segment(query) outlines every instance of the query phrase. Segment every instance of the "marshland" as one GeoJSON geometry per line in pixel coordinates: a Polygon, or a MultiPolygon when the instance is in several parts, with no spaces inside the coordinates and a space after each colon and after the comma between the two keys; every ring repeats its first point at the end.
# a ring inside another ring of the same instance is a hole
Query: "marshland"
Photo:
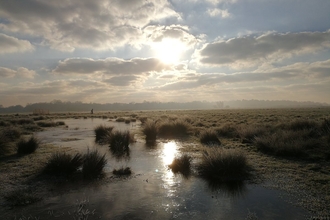
{"type": "Polygon", "coordinates": [[[298,108],[296,109],[241,109],[150,111],[123,111],[84,113],[75,112],[40,115],[26,114],[4,114],[0,116],[0,183],[1,187],[0,196],[1,212],[4,219],[98,219],[271,219],[317,219],[330,217],[330,108],[298,108]]]}

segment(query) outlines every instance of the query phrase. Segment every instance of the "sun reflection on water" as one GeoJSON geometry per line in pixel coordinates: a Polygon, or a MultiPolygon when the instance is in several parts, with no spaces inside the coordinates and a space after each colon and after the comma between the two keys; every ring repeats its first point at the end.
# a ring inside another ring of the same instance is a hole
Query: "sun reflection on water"
{"type": "Polygon", "coordinates": [[[171,164],[178,153],[178,148],[179,148],[178,144],[174,141],[169,141],[171,142],[164,143],[162,151],[160,156],[161,156],[164,168],[165,167],[166,167],[166,171],[164,172],[162,176],[163,184],[163,188],[166,189],[166,196],[169,197],[174,197],[176,193],[176,188],[174,187],[177,183],[179,180],[176,179],[172,171],[167,168],[167,166],[171,164]]]}
{"type": "Polygon", "coordinates": [[[177,147],[178,149],[178,146],[176,142],[172,141],[165,143],[163,149],[162,154],[163,164],[166,166],[172,163],[173,160],[178,152],[177,147]]]}

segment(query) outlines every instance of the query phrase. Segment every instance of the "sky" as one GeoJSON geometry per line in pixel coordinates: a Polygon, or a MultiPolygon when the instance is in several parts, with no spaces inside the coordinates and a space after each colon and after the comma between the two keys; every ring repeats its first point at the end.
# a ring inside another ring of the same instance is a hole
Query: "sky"
{"type": "Polygon", "coordinates": [[[181,0],[46,0],[0,0],[0,103],[3,107],[56,100],[92,103],[125,103],[151,101],[163,102],[216,101],[243,100],[241,99],[309,101],[326,103],[330,104],[330,0],[181,0]]]}

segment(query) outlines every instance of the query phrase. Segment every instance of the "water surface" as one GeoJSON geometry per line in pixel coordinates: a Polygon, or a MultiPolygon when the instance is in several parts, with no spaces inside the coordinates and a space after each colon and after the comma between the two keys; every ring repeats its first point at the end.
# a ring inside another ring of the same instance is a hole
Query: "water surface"
{"type": "Polygon", "coordinates": [[[78,203],[85,204],[82,209],[87,213],[89,219],[195,219],[199,220],[212,219],[245,219],[249,211],[255,213],[259,219],[303,219],[308,215],[306,211],[289,203],[290,199],[285,193],[254,184],[240,184],[236,186],[231,186],[211,184],[193,175],[188,178],[172,173],[167,166],[180,151],[181,143],[171,140],[164,143],[160,142],[152,148],[146,146],[141,139],[130,145],[130,157],[119,161],[111,155],[108,146],[99,146],[94,143],[94,136],[93,129],[100,124],[111,126],[121,130],[130,129],[137,129],[136,124],[128,124],[112,122],[101,119],[69,119],[64,121],[69,128],[57,128],[41,132],[36,135],[43,141],[61,146],[71,147],[85,152],[88,147],[94,147],[105,153],[108,161],[106,168],[106,180],[101,183],[89,183],[80,185],[76,183],[67,183],[56,190],[61,191],[61,195],[44,199],[42,202],[15,210],[15,214],[31,214],[42,219],[77,219],[74,215],[78,203]],[[112,178],[111,170],[126,166],[131,167],[133,174],[130,178],[118,179],[112,178]]]}

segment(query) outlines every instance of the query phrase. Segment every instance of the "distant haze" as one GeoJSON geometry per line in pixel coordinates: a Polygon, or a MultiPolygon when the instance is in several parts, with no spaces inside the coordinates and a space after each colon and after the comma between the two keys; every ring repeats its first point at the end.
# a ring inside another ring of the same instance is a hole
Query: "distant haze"
{"type": "Polygon", "coordinates": [[[220,102],[195,101],[193,102],[168,102],[164,103],[156,102],[130,103],[111,103],[105,104],[93,103],[71,102],[63,102],[59,100],[55,100],[48,103],[39,103],[29,104],[23,107],[24,106],[19,105],[7,107],[0,107],[0,113],[30,113],[36,110],[52,113],[57,112],[89,112],[93,109],[94,112],[115,111],[123,111],[146,110],[195,110],[218,109],[238,109],[236,108],[245,109],[272,108],[299,108],[322,107],[329,107],[330,105],[322,103],[308,102],[280,101],[243,100],[220,102]]]}

